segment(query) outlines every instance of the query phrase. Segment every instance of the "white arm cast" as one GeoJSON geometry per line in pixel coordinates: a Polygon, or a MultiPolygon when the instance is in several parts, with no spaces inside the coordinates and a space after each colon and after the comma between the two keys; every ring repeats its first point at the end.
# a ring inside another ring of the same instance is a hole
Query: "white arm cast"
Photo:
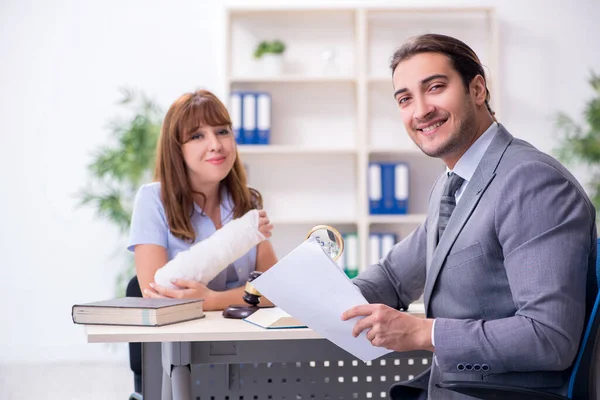
{"type": "Polygon", "coordinates": [[[209,237],[195,244],[188,250],[179,253],[165,265],[157,270],[154,277],[155,282],[162,286],[172,288],[176,287],[170,282],[175,279],[194,280],[206,284],[210,281],[229,265],[238,259],[266,238],[258,229],[259,221],[258,210],[251,210],[240,218],[233,220],[222,227],[209,237]]]}

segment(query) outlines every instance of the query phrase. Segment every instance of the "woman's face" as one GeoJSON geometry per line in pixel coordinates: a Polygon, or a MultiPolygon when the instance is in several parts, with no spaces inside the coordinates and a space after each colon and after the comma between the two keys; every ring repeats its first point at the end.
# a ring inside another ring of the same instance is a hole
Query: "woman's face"
{"type": "Polygon", "coordinates": [[[183,156],[187,167],[191,182],[195,188],[219,183],[226,177],[232,168],[236,158],[236,145],[235,138],[229,126],[215,126],[201,125],[196,131],[192,133],[182,147],[183,156]]]}

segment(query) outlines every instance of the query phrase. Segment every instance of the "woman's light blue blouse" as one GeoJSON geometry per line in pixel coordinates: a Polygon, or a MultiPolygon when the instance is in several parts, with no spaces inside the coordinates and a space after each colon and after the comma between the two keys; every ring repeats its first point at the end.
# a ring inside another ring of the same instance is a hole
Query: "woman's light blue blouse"
{"type": "MultiPolygon", "coordinates": [[[[160,182],[154,182],[142,186],[136,194],[130,229],[128,244],[128,250],[133,251],[135,246],[139,244],[155,244],[166,248],[169,260],[173,259],[180,251],[188,250],[192,244],[173,236],[169,229],[165,212],[160,193],[160,182]]],[[[255,270],[256,262],[256,245],[250,251],[230,265],[212,280],[208,285],[211,290],[222,291],[240,286],[245,284],[250,273],[255,270]]],[[[194,210],[191,218],[191,222],[196,234],[196,243],[207,238],[216,231],[215,225],[207,215],[203,215],[200,207],[194,203],[194,210]]],[[[221,196],[221,219],[223,226],[233,219],[233,203],[229,194],[224,189],[221,196]]]]}

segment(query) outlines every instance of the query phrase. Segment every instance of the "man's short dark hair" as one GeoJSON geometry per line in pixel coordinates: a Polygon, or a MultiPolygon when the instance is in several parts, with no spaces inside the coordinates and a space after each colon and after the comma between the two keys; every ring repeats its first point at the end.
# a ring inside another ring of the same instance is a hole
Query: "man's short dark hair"
{"type": "Polygon", "coordinates": [[[487,87],[487,82],[483,67],[476,53],[465,43],[455,38],[449,36],[438,34],[425,34],[411,38],[395,51],[392,57],[390,67],[393,74],[397,66],[402,62],[418,54],[425,53],[438,53],[446,55],[450,60],[454,68],[459,74],[467,91],[471,82],[475,76],[481,75],[486,85],[486,105],[491,114],[494,115],[489,105],[490,97],[490,93],[487,87]]]}

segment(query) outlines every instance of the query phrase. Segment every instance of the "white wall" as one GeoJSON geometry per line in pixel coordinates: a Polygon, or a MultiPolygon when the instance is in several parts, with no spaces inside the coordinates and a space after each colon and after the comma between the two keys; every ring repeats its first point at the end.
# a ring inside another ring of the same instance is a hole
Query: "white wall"
{"type": "MultiPolygon", "coordinates": [[[[85,167],[93,150],[109,139],[105,124],[119,109],[115,104],[120,86],[126,85],[142,89],[154,96],[165,108],[183,92],[202,87],[223,95],[223,8],[233,1],[163,0],[92,1],[62,0],[3,0],[0,4],[0,160],[2,194],[0,198],[1,228],[0,252],[3,256],[0,295],[3,306],[0,334],[0,363],[17,361],[40,362],[125,359],[124,347],[85,344],[82,328],[71,323],[70,308],[73,303],[107,298],[113,295],[114,277],[120,266],[114,250],[124,240],[110,225],[96,219],[91,209],[77,209],[74,195],[86,180],[85,167]]],[[[529,141],[543,150],[551,151],[555,143],[551,118],[553,111],[562,110],[578,116],[592,93],[586,82],[590,68],[600,72],[600,52],[595,41],[600,35],[600,2],[595,0],[553,1],[498,0],[494,1],[455,1],[455,5],[492,5],[497,7],[501,33],[501,61],[500,66],[502,113],[501,120],[513,134],[529,141]]],[[[405,1],[403,5],[448,5],[447,1],[405,1]]],[[[325,4],[317,1],[304,2],[297,1],[293,4],[325,4]]],[[[586,178],[585,171],[577,171],[579,178],[586,178]]],[[[261,4],[276,4],[280,2],[256,1],[261,4]]],[[[357,4],[337,1],[328,4],[357,4]]]]}

